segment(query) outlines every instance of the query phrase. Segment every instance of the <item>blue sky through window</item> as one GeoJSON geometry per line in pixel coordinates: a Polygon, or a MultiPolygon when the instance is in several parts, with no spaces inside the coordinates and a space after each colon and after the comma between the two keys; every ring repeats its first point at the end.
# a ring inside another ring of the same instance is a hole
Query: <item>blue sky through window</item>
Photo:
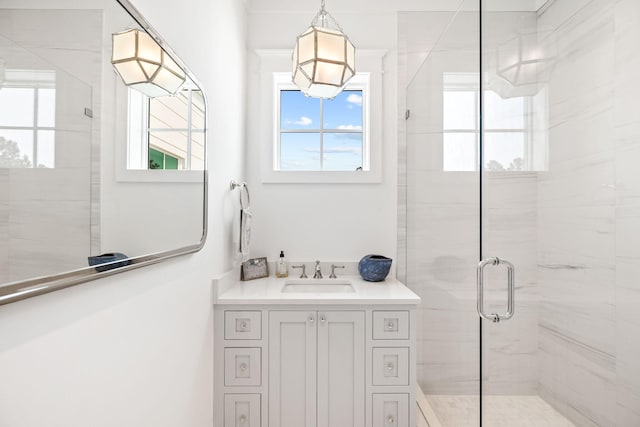
{"type": "Polygon", "coordinates": [[[362,90],[345,90],[331,100],[305,97],[299,90],[281,90],[280,95],[280,170],[314,170],[353,171],[363,165],[363,130],[362,90]]]}

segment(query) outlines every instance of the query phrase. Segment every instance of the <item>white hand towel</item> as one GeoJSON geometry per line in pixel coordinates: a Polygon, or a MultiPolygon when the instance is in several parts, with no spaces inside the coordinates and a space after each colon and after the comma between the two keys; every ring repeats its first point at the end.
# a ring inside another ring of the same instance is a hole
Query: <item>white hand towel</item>
{"type": "Polygon", "coordinates": [[[251,226],[252,216],[251,212],[247,209],[241,209],[240,230],[240,251],[242,255],[242,260],[243,262],[249,259],[250,250],[251,232],[251,226]]]}

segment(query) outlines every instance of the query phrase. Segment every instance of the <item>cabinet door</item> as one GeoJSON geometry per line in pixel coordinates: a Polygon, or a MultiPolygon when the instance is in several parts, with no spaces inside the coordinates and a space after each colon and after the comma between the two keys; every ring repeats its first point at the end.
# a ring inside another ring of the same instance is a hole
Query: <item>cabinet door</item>
{"type": "Polygon", "coordinates": [[[316,354],[317,326],[316,312],[290,311],[270,311],[269,319],[269,425],[281,427],[316,427],[316,354]]]}
{"type": "Polygon", "coordinates": [[[335,427],[339,426],[364,427],[365,402],[365,312],[325,312],[319,311],[318,319],[318,427],[335,427]]]}

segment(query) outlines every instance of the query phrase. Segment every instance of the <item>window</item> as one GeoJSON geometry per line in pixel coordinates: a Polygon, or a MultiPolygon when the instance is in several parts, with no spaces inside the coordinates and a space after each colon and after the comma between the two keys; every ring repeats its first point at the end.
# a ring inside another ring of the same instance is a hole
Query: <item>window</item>
{"type": "MultiPolygon", "coordinates": [[[[502,98],[496,93],[487,89],[484,93],[484,140],[483,169],[487,171],[517,171],[534,170],[532,147],[532,136],[530,120],[530,98],[522,97],[502,98]]],[[[469,73],[444,73],[443,107],[443,171],[477,171],[479,162],[479,96],[477,74],[469,73]]]]}
{"type": "Polygon", "coordinates": [[[129,112],[128,169],[155,169],[204,170],[204,131],[205,115],[204,100],[200,91],[195,89],[185,88],[173,96],[150,98],[135,90],[129,89],[129,112]]]}
{"type": "Polygon", "coordinates": [[[56,105],[55,71],[51,70],[27,70],[7,69],[0,93],[0,168],[55,168],[55,127],[56,105]]]}
{"type": "Polygon", "coordinates": [[[306,97],[291,84],[291,74],[281,73],[275,77],[275,90],[276,110],[274,127],[276,131],[274,153],[274,171],[283,171],[356,172],[370,170],[369,137],[367,124],[368,110],[368,74],[357,74],[347,85],[344,91],[331,100],[306,97]]]}

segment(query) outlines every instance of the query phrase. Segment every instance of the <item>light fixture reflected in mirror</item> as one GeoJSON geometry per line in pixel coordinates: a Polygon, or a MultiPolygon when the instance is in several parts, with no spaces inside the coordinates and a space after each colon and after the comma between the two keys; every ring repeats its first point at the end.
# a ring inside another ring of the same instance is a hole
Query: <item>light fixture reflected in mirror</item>
{"type": "Polygon", "coordinates": [[[294,84],[307,96],[322,98],[333,98],[341,92],[344,86],[355,74],[355,48],[351,42],[334,19],[325,9],[325,1],[322,0],[320,10],[313,19],[310,27],[297,37],[292,57],[293,65],[292,79],[294,84]]]}
{"type": "Polygon", "coordinates": [[[155,97],[175,94],[183,84],[186,78],[185,74],[180,68],[162,49],[151,36],[144,32],[136,29],[132,29],[113,34],[112,41],[112,56],[111,63],[126,85],[139,91],[150,97],[155,97]]]}

